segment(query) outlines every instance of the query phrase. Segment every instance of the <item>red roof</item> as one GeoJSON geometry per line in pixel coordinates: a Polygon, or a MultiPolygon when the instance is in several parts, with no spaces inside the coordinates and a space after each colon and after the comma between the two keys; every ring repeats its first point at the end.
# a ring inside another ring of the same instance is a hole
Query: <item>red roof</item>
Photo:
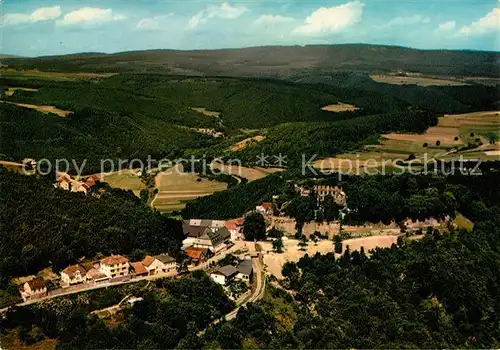
{"type": "Polygon", "coordinates": [[[266,210],[271,210],[272,208],[272,203],[268,202],[264,202],[260,205],[266,210]]]}
{"type": "Polygon", "coordinates": [[[143,259],[142,263],[144,266],[148,266],[148,267],[155,261],[155,257],[151,256],[147,255],[149,256],[147,256],[143,259]]]}
{"type": "Polygon", "coordinates": [[[101,260],[101,264],[109,265],[113,265],[123,263],[127,263],[129,259],[120,255],[112,255],[101,260]]]}
{"type": "Polygon", "coordinates": [[[45,288],[45,282],[43,278],[39,277],[36,278],[31,280],[27,282],[32,291],[39,290],[45,288]]]}
{"type": "Polygon", "coordinates": [[[134,270],[136,274],[140,275],[144,274],[148,274],[148,271],[144,265],[140,262],[134,262],[130,264],[134,270]]]}
{"type": "Polygon", "coordinates": [[[80,271],[80,273],[83,277],[86,273],[86,272],[85,268],[80,265],[76,264],[78,265],[73,265],[69,266],[62,271],[69,276],[71,279],[75,275],[77,271],[80,271]]]}
{"type": "Polygon", "coordinates": [[[202,248],[187,248],[185,251],[186,255],[187,255],[192,259],[196,261],[201,259],[203,254],[207,252],[208,249],[202,248]]]}

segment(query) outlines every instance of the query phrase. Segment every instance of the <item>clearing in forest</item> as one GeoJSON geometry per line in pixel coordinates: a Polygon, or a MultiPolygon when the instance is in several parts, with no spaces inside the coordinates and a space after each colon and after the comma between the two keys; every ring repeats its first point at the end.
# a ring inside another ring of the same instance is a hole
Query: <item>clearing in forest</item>
{"type": "Polygon", "coordinates": [[[67,117],[73,113],[72,111],[68,111],[59,109],[54,106],[47,106],[28,104],[11,102],[9,101],[0,101],[1,103],[5,103],[15,105],[19,107],[27,108],[36,110],[37,111],[46,114],[55,114],[61,117],[67,117]]]}
{"type": "Polygon", "coordinates": [[[146,189],[146,185],[141,181],[140,174],[140,169],[126,169],[112,173],[94,174],[107,183],[112,187],[127,190],[133,191],[135,195],[139,196],[142,189],[146,189]]]}
{"type": "Polygon", "coordinates": [[[10,97],[11,96],[13,96],[16,91],[19,90],[33,92],[37,92],[40,90],[31,88],[17,87],[9,87],[7,90],[6,95],[10,97]]]}
{"type": "Polygon", "coordinates": [[[320,109],[324,110],[322,111],[335,112],[347,112],[359,110],[359,108],[353,105],[341,103],[337,103],[339,104],[334,104],[328,105],[320,109]]]}
{"type": "Polygon", "coordinates": [[[253,143],[263,141],[265,138],[265,136],[259,135],[254,137],[245,139],[233,145],[231,148],[232,151],[236,151],[241,150],[249,146],[253,143]]]}
{"type": "Polygon", "coordinates": [[[0,69],[0,76],[7,78],[12,78],[28,80],[33,79],[51,80],[60,81],[92,80],[93,79],[108,78],[112,76],[117,75],[117,73],[82,73],[60,72],[47,72],[36,70],[17,70],[7,68],[9,69],[0,69]]]}
{"type": "Polygon", "coordinates": [[[278,168],[264,168],[258,167],[252,168],[236,165],[230,165],[218,163],[214,163],[211,164],[214,169],[218,169],[223,173],[240,177],[241,178],[245,178],[249,181],[253,181],[261,179],[271,174],[278,172],[284,171],[286,169],[278,168]]]}
{"type": "Polygon", "coordinates": [[[220,112],[210,111],[205,108],[196,108],[192,107],[191,109],[197,112],[210,117],[218,117],[220,116],[220,112]]]}
{"type": "Polygon", "coordinates": [[[453,80],[449,80],[438,78],[431,78],[420,76],[408,76],[386,75],[370,75],[371,79],[377,82],[398,85],[406,85],[431,86],[465,86],[470,84],[461,81],[453,80]]]}

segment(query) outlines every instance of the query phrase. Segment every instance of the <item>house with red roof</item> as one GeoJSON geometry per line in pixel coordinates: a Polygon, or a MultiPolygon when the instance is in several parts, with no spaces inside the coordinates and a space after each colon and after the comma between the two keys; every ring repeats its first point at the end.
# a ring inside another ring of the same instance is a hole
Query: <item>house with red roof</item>
{"type": "Polygon", "coordinates": [[[74,265],[72,265],[67,267],[63,270],[61,272],[61,277],[62,285],[65,286],[69,286],[74,284],[85,283],[86,281],[86,276],[87,272],[85,268],[82,266],[78,264],[74,265]]]}
{"type": "Polygon", "coordinates": [[[113,278],[128,275],[129,273],[129,259],[120,255],[113,255],[108,257],[103,258],[100,262],[100,272],[109,277],[109,278],[113,278]]]}
{"type": "Polygon", "coordinates": [[[47,289],[46,284],[44,278],[38,277],[26,282],[20,289],[20,293],[23,301],[26,301],[41,298],[47,295],[47,289]]]}
{"type": "Polygon", "coordinates": [[[263,215],[272,215],[273,213],[273,204],[270,202],[264,202],[260,204],[262,205],[256,206],[256,211],[262,214],[263,215]]]}

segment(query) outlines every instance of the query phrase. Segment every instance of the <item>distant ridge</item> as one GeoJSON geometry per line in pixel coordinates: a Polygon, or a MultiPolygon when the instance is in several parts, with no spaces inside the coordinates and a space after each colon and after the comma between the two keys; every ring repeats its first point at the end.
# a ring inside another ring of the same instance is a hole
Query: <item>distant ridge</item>
{"type": "Polygon", "coordinates": [[[51,71],[118,72],[160,73],[186,75],[244,76],[283,77],[306,73],[322,73],[336,71],[350,71],[368,73],[382,73],[402,71],[419,72],[432,75],[498,77],[500,73],[500,52],[454,50],[424,50],[393,46],[361,44],[343,44],[339,45],[276,46],[253,47],[236,49],[194,50],[189,51],[165,49],[120,52],[111,54],[99,53],[81,53],[58,56],[49,56],[33,58],[8,58],[1,61],[11,67],[22,69],[37,69],[51,71]]]}

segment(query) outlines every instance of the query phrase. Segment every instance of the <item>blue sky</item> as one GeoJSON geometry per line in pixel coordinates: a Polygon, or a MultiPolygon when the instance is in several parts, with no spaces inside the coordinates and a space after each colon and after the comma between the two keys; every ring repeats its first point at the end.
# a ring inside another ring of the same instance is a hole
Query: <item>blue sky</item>
{"type": "Polygon", "coordinates": [[[351,0],[301,0],[203,1],[175,0],[0,0],[2,9],[1,38],[1,53],[28,56],[50,55],[81,52],[113,52],[148,49],[204,49],[231,48],[266,45],[294,45],[317,44],[363,43],[398,45],[427,49],[447,49],[500,50],[500,0],[351,0]]]}

